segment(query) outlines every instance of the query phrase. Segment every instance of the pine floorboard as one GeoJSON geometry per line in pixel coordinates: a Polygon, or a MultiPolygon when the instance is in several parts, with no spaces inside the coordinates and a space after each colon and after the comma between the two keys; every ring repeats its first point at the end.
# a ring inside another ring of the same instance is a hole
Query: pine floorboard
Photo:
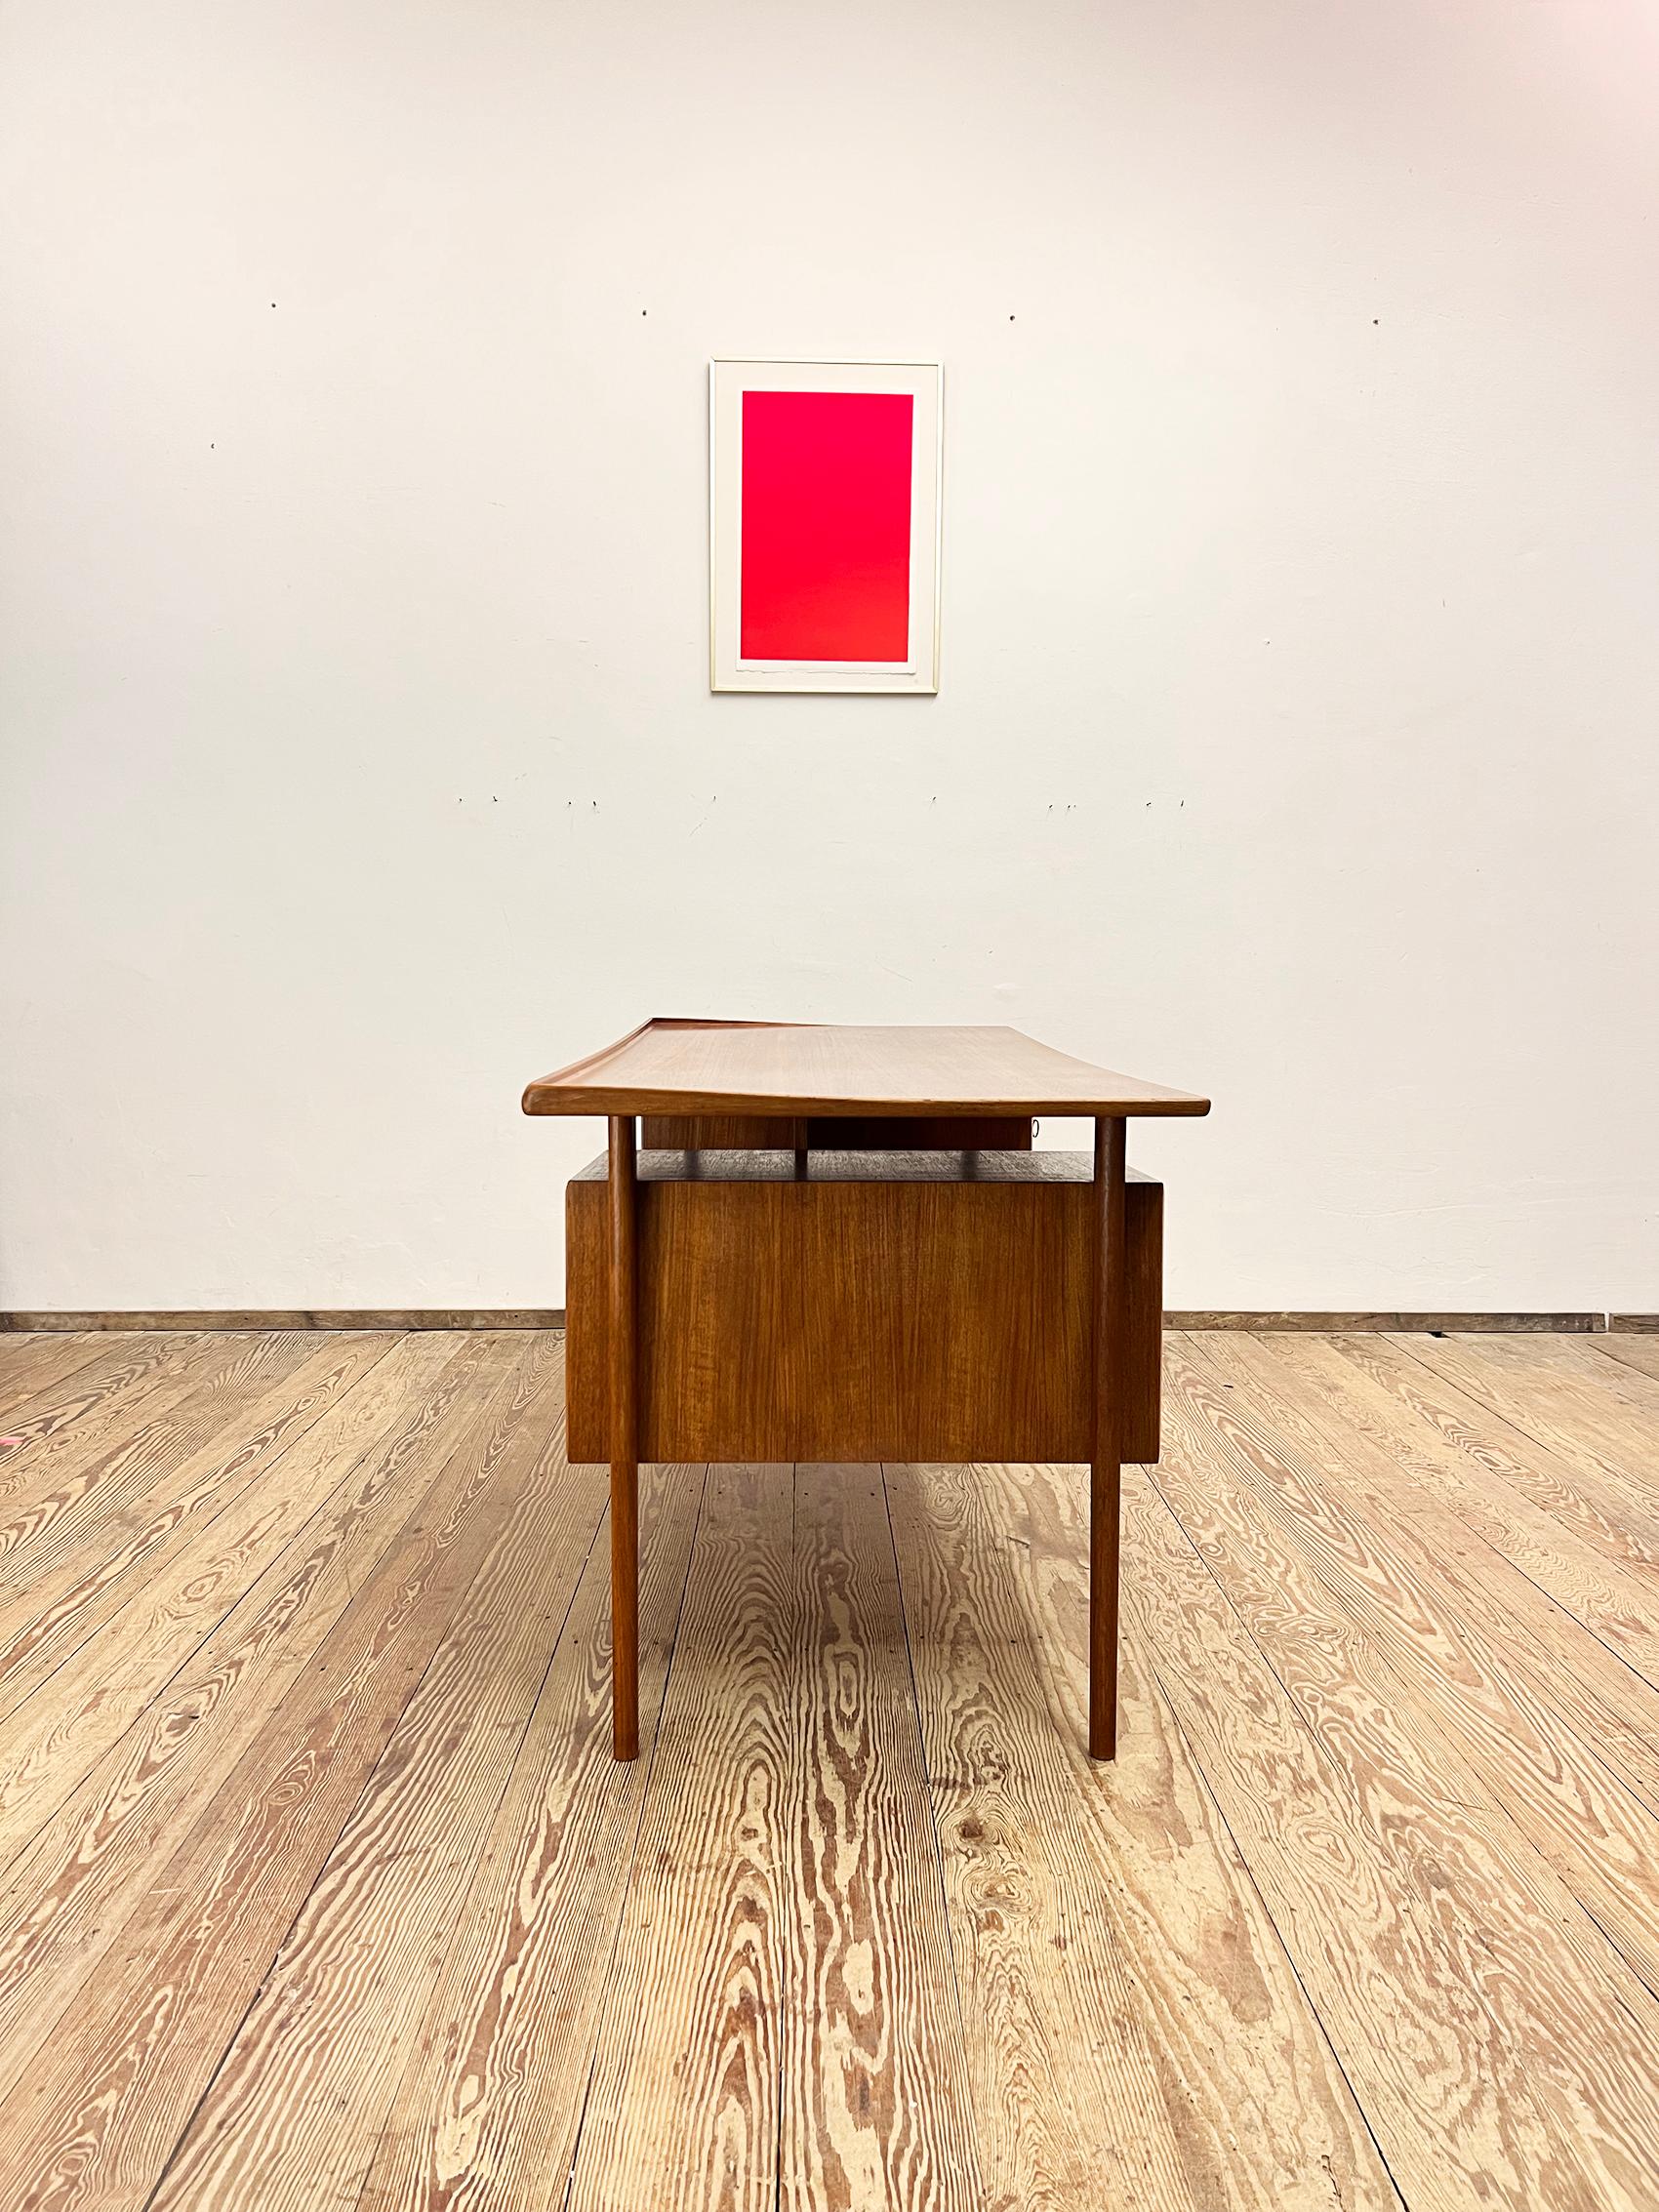
{"type": "Polygon", "coordinates": [[[69,1377],[90,1367],[107,1347],[101,1339],[101,1333],[37,1332],[18,1335],[0,1366],[5,1378],[0,1384],[0,1428],[11,1430],[20,1408],[38,1406],[69,1377]]]}
{"type": "Polygon", "coordinates": [[[1592,1341],[1606,1356],[1655,1379],[1659,1379],[1659,1333],[1610,1332],[1596,1336],[1592,1341]]]}
{"type": "Polygon", "coordinates": [[[642,1476],[641,1758],[609,1758],[606,1480],[564,1460],[562,1339],[537,1332],[0,1337],[0,2205],[23,2212],[1085,2212],[1136,2203],[1156,2212],[1639,2212],[1659,2202],[1659,1356],[1583,1337],[1171,1335],[1161,1465],[1125,1473],[1122,1749],[1109,1768],[1082,1753],[1086,1471],[1072,1468],[662,1468],[642,1476]]]}

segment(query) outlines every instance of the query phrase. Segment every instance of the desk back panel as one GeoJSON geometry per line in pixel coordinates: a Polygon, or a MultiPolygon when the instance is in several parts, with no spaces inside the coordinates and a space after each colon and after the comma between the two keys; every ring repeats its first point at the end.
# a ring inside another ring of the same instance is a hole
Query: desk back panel
{"type": "MultiPolygon", "coordinates": [[[[1092,1402],[1091,1282],[1097,1205],[1086,1153],[814,1153],[809,1181],[795,1180],[788,1152],[653,1152],[639,1156],[639,1450],[646,1462],[1087,1461],[1092,1402]]],[[[600,1158],[567,1188],[567,1383],[569,1457],[576,1462],[606,1460],[608,1194],[600,1158]]],[[[1149,1463],[1158,1458],[1162,1186],[1135,1178],[1126,1191],[1130,1298],[1124,1384],[1124,1458],[1149,1463]]]]}

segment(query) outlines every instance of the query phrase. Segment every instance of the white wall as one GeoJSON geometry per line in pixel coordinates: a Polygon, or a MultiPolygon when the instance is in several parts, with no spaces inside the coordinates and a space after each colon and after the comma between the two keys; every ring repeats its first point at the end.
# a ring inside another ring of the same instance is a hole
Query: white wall
{"type": "Polygon", "coordinates": [[[558,1303],[563,1181],[598,1129],[520,1119],[521,1083],[656,1011],[883,1020],[1007,1020],[1080,1054],[1214,1094],[1211,1120],[1133,1133],[1131,1157],[1171,1179],[1170,1303],[1184,1307],[1659,1309],[1655,833],[1659,821],[1659,21],[1644,0],[1176,0],[578,6],[569,1],[14,0],[0,16],[5,655],[0,842],[0,1307],[558,1303]],[[948,398],[943,693],[934,701],[711,697],[707,693],[705,363],[710,352],[942,356],[948,398]]]}

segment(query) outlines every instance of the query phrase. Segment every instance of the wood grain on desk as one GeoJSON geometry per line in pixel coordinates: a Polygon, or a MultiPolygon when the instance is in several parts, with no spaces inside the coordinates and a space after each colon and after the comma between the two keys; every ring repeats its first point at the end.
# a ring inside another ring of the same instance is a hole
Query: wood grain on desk
{"type": "MultiPolygon", "coordinates": [[[[1090,1282],[1096,1199],[1087,1152],[814,1152],[802,1180],[789,1150],[639,1153],[639,1454],[644,1461],[801,1462],[898,1460],[1077,1462],[1088,1459],[1094,1430],[1090,1282]]],[[[569,1453],[576,1461],[607,1458],[606,1166],[601,1156],[567,1186],[569,1453]]],[[[1157,1459],[1162,1186],[1135,1177],[1127,1188],[1128,1316],[1122,1416],[1125,1458],[1157,1459]]]]}
{"type": "Polygon", "coordinates": [[[993,1026],[865,1026],[721,1023],[659,1018],[611,1046],[527,1086],[523,1107],[530,1114],[757,1113],[839,1115],[1035,1114],[1132,1116],[1204,1114],[1208,1100],[1101,1067],[1052,1049],[1011,1027],[993,1026]]]}

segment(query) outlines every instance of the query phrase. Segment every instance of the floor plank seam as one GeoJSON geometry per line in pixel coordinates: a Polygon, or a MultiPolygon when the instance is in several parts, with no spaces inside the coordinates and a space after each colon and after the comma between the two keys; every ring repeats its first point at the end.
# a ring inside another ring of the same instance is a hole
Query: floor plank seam
{"type": "MultiPolygon", "coordinates": [[[[1159,1695],[1238,1862],[1280,1949],[1334,2064],[1346,2086],[1400,2205],[1409,2212],[1409,2204],[1327,2027],[1322,2014],[1306,1984],[1298,1962],[1260,1885],[1242,1844],[1229,1821],[1154,1657],[1149,1659],[1159,1695]]],[[[1216,1573],[1189,1533],[1172,1504],[1153,1479],[1154,1469],[1148,1468],[1149,1485],[1174,1523],[1182,1539],[1238,1625],[1240,1632],[1279,1689],[1314,1751],[1339,1776],[1346,1778],[1346,1768],[1320,1739],[1216,1573]]]]}
{"type": "Polygon", "coordinates": [[[1607,1333],[1605,1343],[1601,1337],[1591,1340],[1623,1374],[1636,1373],[1645,1375],[1651,1380],[1659,1379],[1659,1367],[1650,1367],[1644,1361],[1631,1356],[1631,1347],[1639,1345],[1654,1346],[1653,1332],[1615,1332],[1607,1333]]]}
{"type": "MultiPolygon", "coordinates": [[[[23,1440],[0,1464],[7,1470],[4,1493],[10,1498],[18,1481],[38,1471],[38,1457],[50,1453],[83,1424],[91,1424],[92,1433],[101,1437],[105,1421],[130,1444],[138,1434],[189,1393],[196,1365],[217,1374],[224,1372],[224,1360],[215,1370],[211,1351],[203,1351],[204,1339],[157,1339],[158,1349],[150,1356],[129,1351],[125,1362],[81,1387],[67,1382],[67,1402],[74,1410],[66,1411],[55,1386],[48,1394],[54,1401],[22,1425],[23,1440]],[[63,1418],[30,1435],[28,1431],[56,1412],[63,1418]],[[142,1418],[130,1432],[121,1425],[136,1411],[142,1418]]],[[[257,1362],[273,1338],[265,1331],[239,1347],[227,1365],[233,1370],[249,1359],[257,1362]]]]}
{"type": "MultiPolygon", "coordinates": [[[[0,1729],[34,1699],[45,1694],[61,1669],[74,1660],[85,1647],[99,1636],[108,1632],[120,1619],[129,1604],[140,1601],[144,1591],[136,1589],[104,1621],[92,1623],[78,1642],[62,1653],[48,1675],[0,1714],[0,1729]]],[[[316,1426],[349,1398],[359,1384],[371,1374],[390,1348],[389,1344],[361,1371],[339,1396],[321,1408],[316,1419],[290,1438],[263,1469],[254,1479],[262,1484],[277,1470],[290,1452],[302,1444],[316,1426]]],[[[191,1532],[196,1539],[203,1536],[223,1514],[233,1508],[243,1494],[233,1490],[230,1495],[223,1499],[191,1532]]],[[[181,1664],[187,1665],[200,1647],[198,1643],[181,1664]]],[[[203,1639],[215,1632],[220,1623],[215,1623],[206,1632],[203,1639]]],[[[142,1554],[131,1564],[136,1568],[143,1564],[142,1554]]],[[[167,1684],[163,1682],[156,1694],[164,1694],[167,1684]]],[[[317,1509],[322,1510],[328,1499],[317,1509]]],[[[336,1493],[332,1491],[328,1494],[331,1499],[336,1493]]]]}
{"type": "Polygon", "coordinates": [[[1346,1777],[1348,1770],[1310,1723],[1302,1706],[1284,1682],[1233,1597],[1186,1527],[1175,1505],[1156,1480],[1155,1469],[1148,1468],[1149,1486],[1174,1523],[1184,1544],[1189,1548],[1238,1626],[1239,1631],[1259,1657],[1266,1671],[1278,1686],[1315,1754],[1336,1775],[1346,1777]]]}
{"type": "MultiPolygon", "coordinates": [[[[150,2212],[245,2027],[270,1983],[271,1976],[317,1887],[327,1873],[340,1841],[371,1790],[388,1749],[445,1647],[445,1637],[440,1633],[404,1697],[395,1707],[395,1714],[380,1751],[347,1808],[326,1851],[319,1856],[313,1875],[301,1896],[239,2017],[176,2136],[140,2211],[150,2212]]],[[[488,1565],[495,1545],[486,1542],[475,1566],[454,1591],[453,1611],[460,1612],[465,1597],[488,1565]]],[[[373,2169],[371,2160],[358,2186],[358,2197],[373,2169]]]]}
{"type": "MultiPolygon", "coordinates": [[[[1558,1880],[1565,1897],[1595,1931],[1619,1970],[1612,1978],[1612,1985],[1625,2011],[1634,2019],[1629,1999],[1621,1986],[1622,1976],[1628,1974],[1637,1987],[1651,1996],[1659,1996],[1636,1966],[1626,1950],[1616,1942],[1606,1927],[1579,1893],[1578,1889],[1532,1841],[1508,1793],[1489,1775],[1481,1774],[1475,1777],[1494,1809],[1502,1817],[1513,1836],[1513,1847],[1526,1859],[1535,1861],[1558,1880]]],[[[1335,1772],[1347,1779],[1347,1770],[1322,1744],[1318,1732],[1313,1728],[1301,1704],[1253,1631],[1249,1623],[1235,1606],[1222,1582],[1187,1530],[1172,1503],[1154,1483],[1153,1490],[1175,1522],[1183,1540],[1194,1552],[1204,1572],[1215,1586],[1269,1676],[1277,1686],[1289,1709],[1316,1751],[1323,1753],[1335,1772]]],[[[1644,1801],[1621,1784],[1614,1774],[1611,1778],[1620,1788],[1621,1793],[1646,1811],[1644,1801]]],[[[1254,1886],[1255,1878],[1246,1859],[1242,1861],[1254,1886]]],[[[1599,1757],[1594,1762],[1607,1771],[1599,1757]]],[[[1321,2032],[1325,2032],[1322,2017],[1319,2022],[1321,2032]]]]}
{"type": "Polygon", "coordinates": [[[70,1358],[45,1383],[25,1381],[22,1386],[11,1385],[7,1398],[0,1399],[0,1426],[9,1429],[18,1412],[61,1389],[72,1387],[73,1380],[91,1366],[100,1355],[101,1347],[107,1347],[110,1341],[107,1335],[96,1332],[83,1336],[60,1335],[56,1341],[75,1347],[70,1358]]]}
{"type": "MultiPolygon", "coordinates": [[[[1659,2001],[1659,1988],[1649,1981],[1620,1948],[1612,1933],[1591,1905],[1579,1898],[1580,1908],[1598,1930],[1613,1952],[1627,1968],[1632,1978],[1648,1996],[1659,2001]]],[[[1624,1991],[1615,1986],[1615,1993],[1631,2020],[1644,2026],[1624,1991]]]]}
{"type": "MultiPolygon", "coordinates": [[[[1649,1821],[1659,1822],[1659,1807],[1632,1780],[1609,1763],[1592,1731],[1576,1725],[1571,1728],[1571,1739],[1594,1765],[1605,1776],[1619,1794],[1638,1806],[1649,1821]]],[[[1551,1702],[1546,1690],[1549,1654],[1542,1646],[1535,1646],[1536,1655],[1517,1656],[1515,1664],[1520,1675],[1547,1709],[1551,1702]]],[[[1564,1616],[1583,1629],[1602,1649],[1607,1648],[1594,1631],[1563,1607],[1564,1616]]],[[[1513,1808],[1506,1801],[1503,1808],[1517,1827],[1520,1825],[1513,1808]]],[[[1645,1688],[1653,1688],[1644,1675],[1631,1669],[1645,1688]]],[[[1456,1616],[1460,1629],[1466,1626],[1460,1616],[1456,1616]]]]}
{"type": "Polygon", "coordinates": [[[939,1811],[930,1760],[925,1722],[916,1674],[908,1598],[901,1567],[885,1463],[878,1464],[901,1621],[923,1786],[933,1842],[941,1919],[946,1938],[958,2035],[965,2043],[966,2030],[959,1972],[944,1865],[945,1845],[939,1827],[939,1811]]]}
{"type": "MultiPolygon", "coordinates": [[[[1619,1964],[1645,1990],[1650,1987],[1624,1946],[1615,1941],[1581,1893],[1581,1885],[1531,1838],[1526,1808],[1499,1776],[1476,1764],[1471,1773],[1495,1812],[1500,1814],[1524,1856],[1549,1870],[1574,1907],[1588,1919],[1619,1964]]],[[[1570,1739],[1589,1765],[1598,1772],[1617,1798],[1628,1802],[1647,1821],[1659,1820],[1659,1810],[1607,1760],[1590,1731],[1578,1725],[1569,1725],[1570,1739]]],[[[1521,1648],[1499,1656],[1534,1697],[1542,1696],[1546,1709],[1552,1702],[1548,1694],[1549,1655],[1525,1629],[1517,1629],[1521,1648]],[[1539,1668],[1545,1688],[1540,1687],[1539,1668]]],[[[1316,1746],[1319,1741],[1295,1696],[1279,1674],[1243,1617],[1234,1608],[1234,1616],[1316,1746]]],[[[1466,1643],[1481,1643],[1483,1636],[1472,1636],[1464,1609],[1454,1592],[1445,1592],[1440,1599],[1446,1618],[1466,1643]]],[[[1309,1550],[1309,1564],[1336,1609],[1351,1617],[1326,1580],[1315,1552],[1309,1550]]],[[[1268,1495],[1258,1492],[1265,1509],[1294,1522],[1296,1515],[1290,1508],[1277,1506],[1268,1495]]],[[[1184,1537],[1202,1560],[1172,1503],[1159,1489],[1158,1493],[1181,1528],[1184,1537]]],[[[1227,1591],[1205,1560],[1206,1570],[1226,1599],[1227,1591]]],[[[1379,1662],[1392,1677],[1394,1664],[1378,1653],[1379,1662]]],[[[1564,1618],[1577,1619],[1563,1608],[1564,1618]]],[[[1457,1755],[1468,1763],[1466,1752],[1457,1755]]]]}
{"type": "MultiPolygon", "coordinates": [[[[329,1865],[341,1839],[370,1790],[381,1761],[377,1759],[346,1810],[328,1848],[268,1956],[265,1967],[174,2139],[165,2159],[142,2202],[141,2212],[149,2212],[169,2177],[199,2114],[211,2096],[227,2060],[270,1982],[273,1971],[329,1865]]],[[[441,1646],[441,1638],[397,1709],[388,1738],[389,1743],[426,1677],[441,1646]]]]}
{"type": "Polygon", "coordinates": [[[1412,2210],[1375,2129],[1301,1971],[1297,1961],[1204,1769],[1196,1748],[1183,1724],[1174,1700],[1153,1658],[1150,1667],[1158,1693],[1194,1772],[1232,1847],[1243,1874],[1280,1949],[1310,2015],[1315,2022],[1337,2073],[1343,2081],[1402,2212],[1412,2210]]]}
{"type": "MultiPolygon", "coordinates": [[[[546,1661],[535,1697],[527,1702],[524,1720],[511,1761],[506,1762],[501,1786],[491,1803],[489,1817],[479,1825],[477,1852],[472,1862],[475,1869],[488,1849],[496,1816],[510,1788],[525,1748],[573,1610],[600,1530],[605,1524],[605,1514],[602,1510],[595,1519],[580,1562],[571,1580],[563,1613],[549,1638],[546,1661]]],[[[392,2120],[396,2100],[396,2085],[394,2081],[384,2119],[376,2131],[359,2185],[352,2198],[353,2205],[359,2205],[378,2169],[384,2141],[392,2120]]],[[[378,1759],[364,1786],[366,1794],[382,1762],[378,1759]]],[[[321,1880],[329,1863],[326,1857],[319,1868],[316,1879],[321,1880]]],[[[480,1561],[478,1573],[483,1574],[488,1564],[488,1554],[480,1561]]],[[[563,1421],[561,1416],[555,1435],[562,1440],[563,1421]]],[[[465,1593],[458,1593],[455,1605],[459,1611],[465,1593]]],[[[434,1662],[441,1647],[441,1639],[432,1656],[434,1662]]],[[[387,1736],[387,1748],[393,1737],[387,1736]]]]}
{"type": "MultiPolygon", "coordinates": [[[[192,1665],[205,1645],[219,1632],[258,1580],[257,1575],[237,1589],[225,1610],[209,1624],[200,1637],[155,1688],[143,1706],[101,1755],[100,1761],[110,1756],[144,1724],[157,1703],[165,1697],[183,1671],[192,1665]]],[[[85,1779],[85,1775],[76,1775],[71,1780],[64,1795],[46,1809],[40,1822],[7,1858],[0,1861],[0,1880],[4,1879],[37,1841],[40,1835],[70,1800],[85,1779]]],[[[279,1557],[293,1546],[301,1542],[318,1518],[329,1509],[354,1471],[354,1466],[348,1466],[338,1482],[318,1503],[314,1510],[289,1537],[273,1557],[279,1557]]],[[[10,1721],[35,1698],[45,1694],[59,1671],[76,1656],[75,1651],[65,1654],[42,1683],[4,1717],[10,1721]]],[[[354,1388],[353,1383],[337,1403],[344,1404],[354,1388]]],[[[277,1462],[272,1463],[273,1468],[292,1446],[287,1446],[277,1462]]],[[[303,1436],[292,1440],[295,1445],[303,1441],[303,1436]]]]}
{"type": "MultiPolygon", "coordinates": [[[[662,1689],[651,1731],[650,1749],[639,1790],[627,1877],[619,1883],[605,1973],[593,2018],[593,2041],[571,2145],[570,2164],[559,2198],[560,2212],[568,2212],[585,2135],[608,2001],[615,1979],[627,1903],[636,1870],[645,1811],[662,1737],[662,1726],[683,1621],[685,1598],[708,1500],[708,1467],[704,1463],[697,1513],[686,1551],[685,1567],[664,1668],[662,1689]]],[[[609,1508],[600,1517],[599,1527],[609,1530],[609,1508]]]]}
{"type": "MultiPolygon", "coordinates": [[[[1650,1996],[1659,2000],[1659,1975],[1651,1981],[1643,1973],[1628,1948],[1617,1940],[1568,1874],[1529,1841],[1523,1824],[1524,1806],[1517,1805],[1500,1776],[1483,1774],[1478,1777],[1494,1805],[1529,1852],[1554,1871],[1566,1894],[1603,1941],[1621,1967],[1650,1996]]],[[[1582,1750],[1624,1797],[1639,1808],[1650,1822],[1659,1821],[1659,1815],[1602,1758],[1586,1737],[1574,1734],[1582,1750]]]]}
{"type": "MultiPolygon", "coordinates": [[[[1589,1636],[1644,1688],[1659,1695],[1659,1680],[1648,1676],[1617,1646],[1608,1642],[1593,1622],[1576,1611],[1515,1557],[1502,1549],[1449,1499],[1445,1508],[1486,1554],[1522,1579],[1564,1619],[1589,1636]]],[[[1489,1412],[1489,1417],[1547,1453],[1552,1448],[1539,1439],[1531,1437],[1495,1409],[1486,1409],[1481,1401],[1469,1397],[1471,1405],[1489,1412]]],[[[1526,1503],[1525,1496],[1499,1471],[1487,1469],[1509,1494],[1526,1503]]],[[[1324,1423],[1317,1425],[1333,1450],[1341,1451],[1343,1438],[1324,1423]]],[[[1456,1395],[1470,1396],[1431,1368],[1425,1371],[1456,1395]]],[[[1408,1478],[1425,1491],[1436,1494],[1434,1484],[1412,1473],[1408,1478]]],[[[1550,1518],[1564,1529],[1568,1525],[1552,1512],[1550,1518]]],[[[1538,1645],[1539,1658],[1548,1660],[1548,1650],[1538,1645]]],[[[1526,1631],[1530,1644],[1537,1645],[1537,1639],[1526,1631]]],[[[1659,1818],[1659,1807],[1648,1808],[1659,1818]]],[[[1333,1414],[1333,1420],[1340,1424],[1341,1416],[1333,1414]]]]}
{"type": "MultiPolygon", "coordinates": [[[[1618,1660],[1645,1688],[1651,1689],[1655,1686],[1598,1634],[1594,1629],[1504,1553],[1500,1551],[1451,1508],[1460,1525],[1484,1546],[1490,1556],[1501,1561],[1540,1592],[1564,1619],[1580,1629],[1612,1657],[1618,1660]]],[[[1540,1676],[1547,1686],[1551,1654],[1530,1629],[1517,1625],[1512,1629],[1517,1647],[1507,1658],[1507,1664],[1514,1668],[1534,1695],[1542,1695],[1547,1707],[1551,1702],[1546,1688],[1540,1689],[1540,1676]]],[[[1616,1768],[1609,1764],[1593,1733],[1584,1728],[1573,1727],[1572,1739],[1592,1764],[1603,1774],[1621,1798],[1627,1798],[1651,1820],[1659,1820],[1659,1809],[1616,1768]]],[[[1441,1599],[1447,1619],[1465,1640],[1478,1642],[1484,1640],[1483,1634],[1473,1636],[1463,1606],[1453,1591],[1446,1591],[1441,1599]]],[[[1505,1793],[1488,1783],[1492,1795],[1517,1832],[1525,1835],[1525,1822],[1505,1793]]],[[[1340,1441],[1319,1424],[1315,1424],[1335,1449],[1340,1449],[1340,1441]]],[[[1264,1505],[1270,1513],[1282,1509],[1294,1518],[1289,1508],[1276,1508],[1270,1499],[1264,1498],[1264,1505]]],[[[1505,1416],[1490,1408],[1490,1417],[1506,1425],[1505,1416]]],[[[1539,1449],[1548,1452],[1550,1447],[1541,1440],[1533,1438],[1539,1449]]],[[[1573,1889],[1572,1893],[1582,1907],[1583,1901],[1573,1889]]],[[[1328,1590],[1329,1587],[1320,1573],[1318,1577],[1328,1590]]],[[[1444,1379],[1431,1369],[1438,1383],[1444,1379]]],[[[1517,1427],[1516,1434],[1527,1434],[1517,1427]]],[[[1332,1592],[1332,1604],[1339,1603],[1332,1592]]],[[[1241,1623],[1248,1634],[1248,1624],[1241,1623]]],[[[1314,1561],[1315,1574],[1320,1572],[1314,1561]]],[[[1482,1401],[1471,1400],[1477,1405],[1482,1401]]]]}
{"type": "MultiPolygon", "coordinates": [[[[773,2191],[774,2212],[783,2212],[785,2127],[785,2036],[780,2032],[775,2072],[775,2124],[773,2142],[774,2186],[773,2191]]],[[[792,1599],[798,1591],[796,1570],[800,1468],[797,1463],[790,1463],[790,1532],[789,1557],[789,1587],[792,1599]]],[[[784,1946],[778,1984],[781,1995],[787,1979],[788,1942],[782,1933],[782,1918],[780,1939],[784,1946]]],[[[791,1636],[790,1672],[791,1681],[797,1659],[791,1636]]],[[[798,1829],[792,1831],[794,1846],[798,1854],[800,1843],[798,1829]]],[[[802,1624],[797,1622],[791,1625],[798,1633],[802,1624]]]]}
{"type": "MultiPolygon", "coordinates": [[[[772,2139],[773,2166],[773,2186],[771,2197],[773,2212],[783,2212],[785,2079],[784,2036],[780,2033],[777,2039],[777,2055],[773,2075],[775,2122],[772,2139]]],[[[790,1464],[790,1541],[789,1546],[790,1590],[794,1589],[793,1574],[795,1552],[796,1494],[799,1472],[798,1465],[790,1464]]],[[[780,1992],[783,1989],[784,1977],[781,1971],[779,1979],[780,1992]]]]}
{"type": "MultiPolygon", "coordinates": [[[[1538,1449],[1553,1457],[1557,1449],[1546,1438],[1536,1435],[1514,1415],[1472,1387],[1449,1381],[1439,1369],[1423,1357],[1409,1339],[1400,1340],[1409,1355],[1442,1388],[1468,1399],[1490,1419],[1495,1420],[1538,1449]]],[[[1589,1455],[1609,1472],[1627,1481],[1631,1478],[1601,1459],[1600,1454],[1592,1449],[1589,1455]]]]}
{"type": "MultiPolygon", "coordinates": [[[[1559,1446],[1532,1432],[1518,1416],[1512,1399],[1501,1405],[1475,1382],[1455,1378],[1423,1356],[1413,1339],[1391,1338],[1441,1391],[1463,1401],[1553,1461],[1559,1458],[1559,1446]]],[[[1648,1479],[1619,1468],[1591,1447],[1589,1456],[1614,1478],[1640,1486],[1648,1479]]],[[[1645,1370],[1630,1368],[1611,1353],[1606,1357],[1612,1372],[1645,1374],[1645,1370]]],[[[1655,1502],[1659,1505],[1659,1488],[1654,1489],[1655,1502]]]]}

